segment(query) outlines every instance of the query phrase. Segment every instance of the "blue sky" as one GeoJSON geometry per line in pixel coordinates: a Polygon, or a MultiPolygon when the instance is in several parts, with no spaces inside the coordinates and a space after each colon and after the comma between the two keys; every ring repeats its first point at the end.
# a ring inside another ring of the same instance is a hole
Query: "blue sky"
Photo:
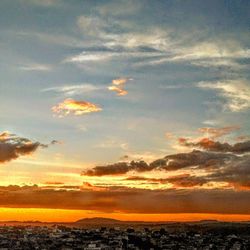
{"type": "MultiPolygon", "coordinates": [[[[250,61],[249,32],[250,1],[142,1],[136,1],[24,0],[0,0],[0,26],[1,30],[0,43],[0,108],[1,131],[10,131],[21,136],[46,143],[54,139],[63,142],[38,153],[30,162],[29,171],[35,161],[55,163],[59,161],[78,165],[82,168],[96,164],[116,162],[124,155],[129,155],[133,159],[144,159],[148,161],[180,150],[175,139],[182,137],[192,138],[200,135],[198,129],[204,127],[221,128],[229,126],[241,126],[226,138],[231,142],[238,136],[249,136],[250,80],[249,65],[250,61]],[[60,117],[51,109],[68,98],[72,100],[88,102],[101,107],[101,111],[80,115],[71,114],[60,117]],[[117,92],[108,90],[114,79],[125,79],[121,86],[127,93],[119,96],[117,92]]],[[[13,168],[27,169],[18,162],[7,163],[13,168]]],[[[34,182],[36,178],[30,177],[26,180],[34,182]]]]}

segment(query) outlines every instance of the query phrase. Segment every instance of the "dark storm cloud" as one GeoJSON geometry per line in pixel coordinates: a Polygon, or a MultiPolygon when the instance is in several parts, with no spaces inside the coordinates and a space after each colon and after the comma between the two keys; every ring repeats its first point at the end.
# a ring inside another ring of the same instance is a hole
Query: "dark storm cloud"
{"type": "MultiPolygon", "coordinates": [[[[48,146],[47,144],[43,144],[39,142],[34,142],[26,138],[20,137],[14,134],[12,134],[8,132],[4,132],[0,134],[0,163],[3,163],[16,159],[21,156],[25,155],[29,155],[35,152],[39,147],[43,148],[47,148],[48,146]]],[[[55,145],[55,142],[51,143],[55,145]]]]}

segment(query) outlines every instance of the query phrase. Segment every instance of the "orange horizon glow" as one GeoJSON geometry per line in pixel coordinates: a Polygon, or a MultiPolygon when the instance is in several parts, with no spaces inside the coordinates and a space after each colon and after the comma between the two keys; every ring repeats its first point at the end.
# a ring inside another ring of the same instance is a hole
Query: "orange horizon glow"
{"type": "Polygon", "coordinates": [[[85,218],[102,217],[115,219],[123,221],[134,221],[157,222],[185,222],[190,221],[211,220],[215,220],[229,222],[250,221],[250,215],[242,214],[205,214],[191,213],[155,214],[121,213],[103,213],[91,211],[81,210],[50,209],[28,208],[0,208],[0,221],[30,221],[53,222],[73,222],[85,218]]]}

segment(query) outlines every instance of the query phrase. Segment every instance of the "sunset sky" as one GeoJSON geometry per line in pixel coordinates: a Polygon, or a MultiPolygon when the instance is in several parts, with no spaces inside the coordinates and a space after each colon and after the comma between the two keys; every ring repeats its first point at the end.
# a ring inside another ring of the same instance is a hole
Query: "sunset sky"
{"type": "Polygon", "coordinates": [[[212,219],[227,220],[250,220],[250,30],[250,0],[211,0],[207,1],[193,0],[115,0],[111,1],[91,0],[0,0],[0,170],[0,220],[74,221],[81,218],[99,216],[127,220],[159,221],[212,219]]]}

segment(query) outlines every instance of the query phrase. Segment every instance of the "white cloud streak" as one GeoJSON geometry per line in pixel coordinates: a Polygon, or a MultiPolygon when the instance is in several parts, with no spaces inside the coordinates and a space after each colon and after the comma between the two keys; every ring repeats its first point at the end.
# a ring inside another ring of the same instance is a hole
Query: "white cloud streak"
{"type": "Polygon", "coordinates": [[[100,86],[96,86],[92,84],[88,83],[84,83],[86,84],[69,85],[59,86],[43,89],[42,92],[56,92],[64,94],[66,96],[71,96],[78,95],[80,94],[93,92],[99,90],[104,89],[104,88],[100,86]]]}
{"type": "Polygon", "coordinates": [[[244,111],[250,108],[250,85],[249,81],[245,80],[227,80],[229,81],[208,82],[200,82],[196,85],[200,88],[204,89],[208,89],[217,91],[219,96],[220,96],[226,100],[225,108],[233,112],[237,112],[244,111]]]}
{"type": "Polygon", "coordinates": [[[52,69],[53,68],[49,65],[43,64],[28,64],[18,67],[20,70],[25,71],[51,71],[52,69]]]}

